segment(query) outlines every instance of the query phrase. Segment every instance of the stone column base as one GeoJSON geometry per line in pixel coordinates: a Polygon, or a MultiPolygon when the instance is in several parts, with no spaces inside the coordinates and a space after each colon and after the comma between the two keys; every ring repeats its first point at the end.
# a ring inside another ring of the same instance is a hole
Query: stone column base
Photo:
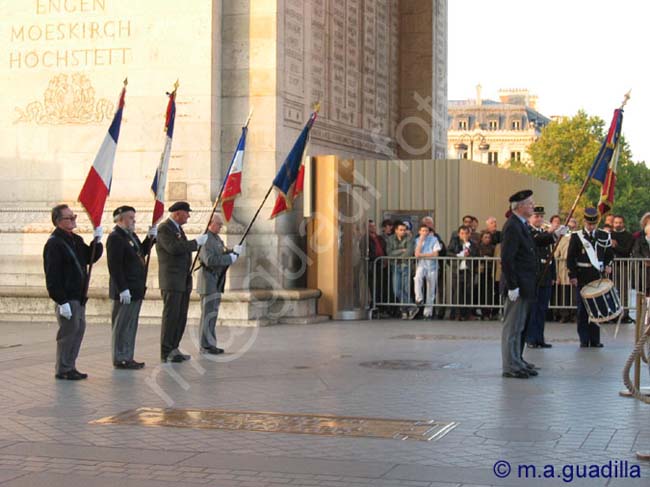
{"type": "MultiPolygon", "coordinates": [[[[314,289],[300,289],[284,290],[227,291],[223,294],[218,323],[219,326],[266,326],[278,324],[306,324],[323,322],[330,318],[316,315],[316,305],[321,293],[314,289]]],[[[54,303],[49,298],[45,289],[38,287],[24,287],[0,286],[0,322],[48,322],[54,320],[54,303]]],[[[87,323],[110,324],[111,301],[108,297],[105,289],[91,289],[87,306],[87,323]]],[[[162,302],[159,289],[149,289],[140,313],[140,324],[148,324],[159,325],[162,312],[162,302]]],[[[200,316],[199,296],[193,292],[188,317],[188,324],[198,324],[200,316]]]]}

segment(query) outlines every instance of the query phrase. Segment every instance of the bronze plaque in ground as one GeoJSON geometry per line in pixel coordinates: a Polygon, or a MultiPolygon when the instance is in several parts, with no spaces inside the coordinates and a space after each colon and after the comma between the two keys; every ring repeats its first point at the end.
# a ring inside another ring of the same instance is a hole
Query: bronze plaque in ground
{"type": "Polygon", "coordinates": [[[139,408],[93,421],[90,424],[108,424],[195,428],[319,435],[326,436],[357,437],[408,440],[431,441],[440,439],[457,426],[457,422],[441,422],[433,420],[409,420],[306,414],[291,414],[263,412],[205,409],[139,408]]]}

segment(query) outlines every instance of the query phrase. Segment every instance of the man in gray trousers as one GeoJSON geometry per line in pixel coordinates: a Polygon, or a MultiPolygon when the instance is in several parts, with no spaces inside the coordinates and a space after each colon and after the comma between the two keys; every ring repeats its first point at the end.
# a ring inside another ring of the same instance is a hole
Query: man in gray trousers
{"type": "Polygon", "coordinates": [[[233,252],[227,252],[224,243],[219,235],[223,222],[221,216],[215,212],[208,227],[208,239],[204,246],[200,247],[199,256],[201,266],[198,271],[197,290],[201,298],[200,347],[202,352],[214,355],[224,353],[223,349],[217,347],[215,328],[220,304],[225,282],[225,274],[229,266],[235,263],[238,257],[242,254],[244,249],[244,245],[235,245],[233,252]]]}
{"type": "Polygon", "coordinates": [[[116,225],[107,239],[106,246],[109,273],[110,277],[109,286],[109,296],[112,301],[112,354],[113,364],[116,369],[141,369],[146,364],[134,360],[135,341],[138,325],[139,315],[146,288],[146,273],[145,260],[151,249],[154,240],[157,234],[157,227],[153,226],[149,229],[147,238],[142,243],[135,233],[135,208],[125,205],[114,210],[113,217],[116,225]]]}
{"type": "Polygon", "coordinates": [[[533,366],[522,359],[522,333],[528,320],[532,305],[536,298],[536,280],[537,266],[536,245],[533,239],[528,221],[534,210],[534,204],[531,190],[522,190],[511,196],[509,200],[512,213],[503,228],[501,250],[502,279],[505,283],[507,295],[504,311],[504,325],[502,333],[502,353],[503,377],[514,378],[526,378],[539,375],[533,366]]]}
{"type": "Polygon", "coordinates": [[[44,267],[47,290],[50,297],[56,304],[56,316],[59,328],[56,339],[57,343],[56,357],[55,378],[61,380],[84,380],[89,376],[76,370],[76,363],[86,326],[85,314],[87,269],[92,254],[94,263],[102,256],[103,248],[101,243],[102,227],[97,227],[93,234],[95,243],[87,246],[81,237],[73,232],[76,227],[77,216],[65,203],[53,207],[51,214],[52,223],[56,227],[48,239],[43,252],[44,267]],[[94,254],[91,248],[95,245],[94,254]]]}

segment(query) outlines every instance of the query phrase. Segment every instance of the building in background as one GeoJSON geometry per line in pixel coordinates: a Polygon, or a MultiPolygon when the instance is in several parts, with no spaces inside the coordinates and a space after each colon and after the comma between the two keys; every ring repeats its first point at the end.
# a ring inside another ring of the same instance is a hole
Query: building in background
{"type": "Polygon", "coordinates": [[[499,101],[481,98],[481,85],[478,85],[476,99],[464,100],[449,100],[448,105],[448,118],[449,122],[447,137],[449,158],[468,159],[488,164],[508,167],[511,161],[532,162],[527,151],[530,144],[539,138],[541,131],[551,120],[537,111],[537,96],[530,94],[527,89],[504,89],[499,91],[499,101]]]}

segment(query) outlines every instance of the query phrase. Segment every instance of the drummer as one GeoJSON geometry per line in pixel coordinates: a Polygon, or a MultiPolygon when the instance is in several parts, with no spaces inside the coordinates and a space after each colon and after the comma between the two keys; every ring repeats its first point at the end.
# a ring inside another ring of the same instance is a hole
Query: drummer
{"type": "Polygon", "coordinates": [[[584,213],[584,226],[583,230],[573,233],[570,239],[567,256],[567,265],[571,285],[577,288],[576,300],[577,304],[577,330],[580,341],[580,347],[585,348],[590,347],[599,348],[603,347],[600,338],[600,329],[598,325],[589,321],[589,317],[580,293],[582,287],[593,281],[599,280],[603,277],[611,275],[612,270],[611,265],[614,255],[611,245],[611,239],[609,234],[597,228],[599,214],[595,208],[585,208],[584,213]]]}

